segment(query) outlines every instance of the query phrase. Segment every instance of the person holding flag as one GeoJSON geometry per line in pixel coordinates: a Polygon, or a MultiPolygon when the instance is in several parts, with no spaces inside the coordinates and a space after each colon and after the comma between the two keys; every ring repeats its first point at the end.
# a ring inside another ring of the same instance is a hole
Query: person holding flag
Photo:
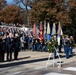
{"type": "Polygon", "coordinates": [[[39,47],[40,51],[42,51],[42,47],[43,37],[43,27],[42,22],[41,20],[40,25],[39,32],[40,30],[39,37],[40,44],[39,47]]]}
{"type": "Polygon", "coordinates": [[[62,43],[62,36],[63,34],[62,29],[60,25],[60,23],[59,21],[58,28],[57,35],[58,33],[57,37],[58,45],[59,53],[61,53],[62,43]]]}

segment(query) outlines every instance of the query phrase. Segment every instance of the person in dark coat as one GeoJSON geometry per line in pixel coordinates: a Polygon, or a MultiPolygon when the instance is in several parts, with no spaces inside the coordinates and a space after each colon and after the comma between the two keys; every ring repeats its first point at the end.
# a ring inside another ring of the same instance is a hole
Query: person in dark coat
{"type": "Polygon", "coordinates": [[[2,61],[4,61],[5,54],[6,46],[5,35],[2,37],[2,53],[1,51],[2,57],[2,61]]]}
{"type": "Polygon", "coordinates": [[[2,36],[0,36],[0,61],[2,61],[3,60],[2,55],[2,45],[3,41],[2,40],[2,36]]]}
{"type": "Polygon", "coordinates": [[[60,36],[60,41],[59,52],[59,53],[63,52],[61,51],[62,45],[62,36],[60,36]]]}
{"type": "Polygon", "coordinates": [[[14,55],[14,60],[17,60],[18,59],[18,55],[20,44],[20,39],[17,33],[15,34],[14,43],[14,48],[15,46],[14,55]]]}
{"type": "Polygon", "coordinates": [[[43,49],[43,51],[45,51],[46,53],[47,49],[47,44],[46,39],[43,39],[42,45],[43,49]]]}
{"type": "Polygon", "coordinates": [[[28,49],[30,50],[31,49],[32,41],[32,36],[29,35],[28,38],[28,49]]]}
{"type": "Polygon", "coordinates": [[[65,42],[66,44],[66,52],[65,50],[66,54],[66,58],[68,59],[69,58],[69,54],[70,44],[70,39],[68,35],[67,34],[65,42]]]}
{"type": "Polygon", "coordinates": [[[12,48],[13,44],[13,40],[12,37],[13,37],[12,33],[9,33],[9,34],[6,39],[7,45],[7,61],[11,61],[12,59],[12,52],[13,52],[12,48]]]}
{"type": "Polygon", "coordinates": [[[38,38],[35,38],[35,50],[38,51],[39,49],[38,38]]]}
{"type": "Polygon", "coordinates": [[[28,49],[28,35],[27,33],[25,38],[26,44],[26,49],[28,49]]]}
{"type": "Polygon", "coordinates": [[[32,38],[32,51],[35,51],[35,38],[32,38]]]}
{"type": "Polygon", "coordinates": [[[62,47],[62,36],[61,35],[57,35],[57,39],[58,45],[59,53],[62,53],[61,49],[62,47]]]}
{"type": "Polygon", "coordinates": [[[74,41],[73,36],[70,36],[70,47],[69,52],[71,56],[73,55],[73,51],[74,41]]]}

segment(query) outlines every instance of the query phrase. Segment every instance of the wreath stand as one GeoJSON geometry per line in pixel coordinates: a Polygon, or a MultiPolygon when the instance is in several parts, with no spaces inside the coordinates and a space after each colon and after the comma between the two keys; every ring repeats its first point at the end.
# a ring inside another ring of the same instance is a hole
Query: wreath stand
{"type": "MultiPolygon", "coordinates": [[[[48,64],[53,65],[54,67],[55,63],[54,53],[50,53],[46,64],[46,69],[48,66],[48,64]],[[52,61],[52,63],[51,64],[49,63],[51,56],[53,58],[52,61]]],[[[61,68],[61,58],[60,57],[57,49],[55,49],[59,60],[58,67],[59,68],[61,68]]]]}

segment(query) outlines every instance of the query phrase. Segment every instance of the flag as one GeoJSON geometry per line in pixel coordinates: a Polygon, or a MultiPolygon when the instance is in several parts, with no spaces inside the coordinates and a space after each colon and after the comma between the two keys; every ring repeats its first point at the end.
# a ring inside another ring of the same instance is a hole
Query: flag
{"type": "Polygon", "coordinates": [[[50,25],[48,21],[47,28],[47,42],[51,41],[50,40],[50,25]]]}
{"type": "Polygon", "coordinates": [[[60,35],[57,35],[57,40],[59,46],[60,44],[60,35]]]}
{"type": "Polygon", "coordinates": [[[46,29],[46,21],[44,21],[44,38],[46,39],[47,38],[46,29]]]}
{"type": "Polygon", "coordinates": [[[56,33],[56,27],[54,22],[53,24],[52,31],[52,35],[55,35],[56,33]]]}
{"type": "Polygon", "coordinates": [[[42,22],[41,20],[39,29],[42,30],[43,30],[43,27],[42,22]]]}
{"type": "Polygon", "coordinates": [[[39,32],[40,32],[39,36],[40,42],[42,42],[43,36],[43,29],[42,20],[40,23],[39,32]]]}
{"type": "Polygon", "coordinates": [[[61,22],[59,22],[57,34],[59,35],[63,35],[62,29],[60,23],[61,22]]]}
{"type": "Polygon", "coordinates": [[[44,35],[46,32],[46,22],[44,20],[44,35]]]}
{"type": "Polygon", "coordinates": [[[32,30],[33,36],[36,36],[36,23],[34,23],[32,30]]]}
{"type": "Polygon", "coordinates": [[[39,37],[39,32],[40,32],[37,24],[36,29],[36,35],[38,39],[39,37]]]}
{"type": "Polygon", "coordinates": [[[47,34],[50,34],[50,26],[48,22],[47,27],[47,34]]]}

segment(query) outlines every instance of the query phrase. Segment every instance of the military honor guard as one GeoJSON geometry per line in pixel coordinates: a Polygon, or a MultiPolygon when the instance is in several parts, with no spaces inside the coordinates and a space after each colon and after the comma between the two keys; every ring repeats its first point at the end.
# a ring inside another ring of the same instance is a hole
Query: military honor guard
{"type": "Polygon", "coordinates": [[[32,41],[32,51],[35,51],[35,38],[33,36],[32,41]]]}
{"type": "Polygon", "coordinates": [[[43,39],[42,45],[44,53],[45,52],[47,52],[47,44],[46,39],[43,39]]]}
{"type": "Polygon", "coordinates": [[[40,43],[39,44],[39,50],[42,51],[42,45],[43,39],[41,38],[39,38],[40,43]]]}

